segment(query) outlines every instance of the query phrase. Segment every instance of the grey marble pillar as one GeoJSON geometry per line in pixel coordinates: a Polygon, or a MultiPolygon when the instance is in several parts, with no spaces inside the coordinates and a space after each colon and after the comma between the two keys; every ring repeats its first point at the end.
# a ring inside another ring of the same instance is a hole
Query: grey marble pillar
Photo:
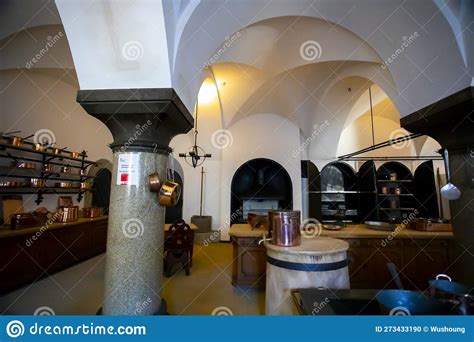
{"type": "Polygon", "coordinates": [[[186,133],[193,127],[193,118],[173,89],[119,89],[117,90],[82,90],[78,92],[77,100],[89,114],[101,120],[110,130],[114,139],[110,146],[114,153],[114,161],[109,213],[103,315],[151,315],[161,312],[161,278],[162,274],[165,208],[159,205],[156,193],[150,192],[148,185],[148,176],[156,171],[164,181],[166,177],[166,168],[170,141],[176,135],[186,133]],[[128,175],[124,179],[122,173],[128,175]]]}
{"type": "Polygon", "coordinates": [[[165,208],[159,205],[156,193],[149,192],[147,183],[149,174],[157,171],[161,175],[166,174],[167,156],[146,152],[136,153],[139,166],[138,175],[139,184],[135,186],[129,186],[117,185],[117,159],[125,154],[114,153],[114,167],[110,200],[106,263],[104,304],[102,312],[106,315],[151,315],[159,311],[161,300],[160,288],[163,262],[163,232],[165,208]]]}

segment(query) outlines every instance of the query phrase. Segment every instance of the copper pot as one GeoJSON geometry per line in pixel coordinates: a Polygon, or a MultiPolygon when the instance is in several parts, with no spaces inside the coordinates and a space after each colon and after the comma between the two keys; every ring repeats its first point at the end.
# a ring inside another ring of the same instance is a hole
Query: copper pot
{"type": "Polygon", "coordinates": [[[57,182],[55,183],[55,187],[64,188],[71,188],[72,186],[72,182],[68,181],[63,181],[61,182],[57,182]]]}
{"type": "Polygon", "coordinates": [[[397,179],[397,173],[390,173],[389,175],[389,179],[392,181],[396,181],[397,179]]]}
{"type": "Polygon", "coordinates": [[[86,207],[84,208],[83,209],[83,217],[86,218],[92,218],[101,217],[103,214],[102,208],[98,207],[86,207]]]}
{"type": "Polygon", "coordinates": [[[78,220],[78,215],[79,207],[77,206],[71,206],[69,207],[60,207],[59,206],[57,215],[55,215],[56,219],[57,222],[61,222],[64,223],[69,222],[73,222],[78,220]]]}
{"type": "Polygon", "coordinates": [[[37,178],[31,178],[30,181],[30,186],[36,188],[41,188],[46,186],[46,181],[45,179],[37,178]]]}
{"type": "Polygon", "coordinates": [[[31,162],[12,162],[11,164],[13,168],[28,169],[35,169],[36,165],[35,163],[31,162]]]}
{"type": "Polygon", "coordinates": [[[80,184],[80,189],[82,189],[86,190],[91,189],[92,185],[91,183],[87,182],[83,182],[81,183],[80,184]]]}
{"type": "Polygon", "coordinates": [[[1,181],[0,183],[0,187],[20,187],[21,185],[22,184],[18,181],[1,181]]]}
{"type": "Polygon", "coordinates": [[[181,192],[181,187],[178,183],[170,181],[166,181],[161,187],[159,194],[159,204],[163,206],[172,207],[176,205],[180,198],[181,192]]]}
{"type": "Polygon", "coordinates": [[[150,173],[148,182],[149,184],[149,188],[151,192],[154,192],[159,193],[161,188],[161,183],[159,175],[157,172],[155,172],[151,174],[150,173]]]}
{"type": "Polygon", "coordinates": [[[382,187],[381,191],[382,189],[382,194],[389,194],[389,188],[387,187],[382,187]]]}
{"type": "Polygon", "coordinates": [[[397,195],[401,195],[401,188],[395,188],[394,191],[395,194],[397,195]]]}
{"type": "Polygon", "coordinates": [[[23,145],[23,141],[24,139],[20,137],[16,136],[12,136],[8,138],[9,144],[13,146],[20,147],[23,145]]]}
{"type": "Polygon", "coordinates": [[[36,151],[43,152],[45,150],[45,146],[43,144],[39,143],[34,143],[32,147],[33,150],[36,151]]]}
{"type": "Polygon", "coordinates": [[[271,228],[271,243],[278,246],[287,247],[297,246],[301,244],[300,220],[300,211],[296,210],[273,210],[269,212],[269,224],[271,228]]]}

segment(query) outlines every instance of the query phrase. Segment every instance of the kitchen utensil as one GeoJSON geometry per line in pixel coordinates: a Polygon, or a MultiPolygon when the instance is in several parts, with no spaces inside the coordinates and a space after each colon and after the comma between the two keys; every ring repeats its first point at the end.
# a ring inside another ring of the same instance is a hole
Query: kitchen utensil
{"type": "Polygon", "coordinates": [[[396,181],[397,179],[397,173],[390,173],[389,175],[389,179],[392,181],[396,181]]]}
{"type": "Polygon", "coordinates": [[[11,166],[14,168],[25,169],[35,169],[36,165],[36,164],[32,162],[19,161],[17,162],[11,162],[11,166]]]}
{"type": "Polygon", "coordinates": [[[46,163],[44,164],[43,165],[43,171],[46,172],[54,172],[54,169],[52,164],[46,163]]]}
{"type": "Polygon", "coordinates": [[[55,183],[55,187],[64,188],[71,188],[72,186],[72,182],[68,181],[60,181],[62,182],[57,182],[55,183]]]}
{"type": "Polygon", "coordinates": [[[19,214],[14,214],[10,216],[10,223],[11,229],[31,228],[32,227],[41,226],[45,224],[48,218],[47,214],[31,213],[17,213],[19,214]]]}
{"type": "Polygon", "coordinates": [[[394,189],[394,194],[399,195],[401,195],[401,188],[398,187],[394,189]]]}
{"type": "Polygon", "coordinates": [[[389,194],[389,188],[384,186],[384,187],[381,188],[382,194],[389,194]]]}
{"type": "Polygon", "coordinates": [[[463,314],[468,315],[474,314],[474,290],[470,287],[463,284],[452,281],[451,277],[445,274],[440,274],[436,276],[436,279],[429,281],[431,295],[435,298],[451,302],[452,304],[456,306],[461,310],[463,314]]]}
{"type": "Polygon", "coordinates": [[[86,218],[92,218],[101,217],[103,214],[103,209],[99,207],[84,207],[83,210],[83,217],[86,218]]]}
{"type": "Polygon", "coordinates": [[[24,212],[22,197],[21,195],[12,195],[10,196],[3,196],[2,205],[3,216],[4,224],[9,225],[10,223],[10,217],[14,214],[20,213],[24,212]]]}
{"type": "Polygon", "coordinates": [[[167,181],[161,186],[159,194],[159,204],[163,206],[172,207],[176,205],[179,200],[181,193],[181,187],[178,183],[171,181],[167,181]]]}
{"type": "Polygon", "coordinates": [[[252,229],[255,228],[258,221],[258,214],[256,213],[249,212],[247,216],[247,221],[249,225],[250,225],[252,229]]]}
{"type": "Polygon", "coordinates": [[[78,216],[79,208],[78,206],[72,206],[68,207],[60,207],[58,208],[58,212],[56,216],[56,221],[61,223],[74,222],[78,220],[78,216]]]}
{"type": "Polygon", "coordinates": [[[46,186],[46,181],[45,179],[37,178],[31,178],[30,181],[30,186],[33,187],[37,188],[41,188],[46,186]]]}
{"type": "Polygon", "coordinates": [[[445,166],[446,170],[447,180],[448,183],[442,187],[440,191],[442,196],[446,199],[450,201],[459,199],[461,195],[461,191],[453,184],[451,182],[451,177],[449,159],[449,153],[447,149],[445,147],[444,152],[444,158],[445,166]]]}
{"type": "Polygon", "coordinates": [[[69,167],[67,166],[63,166],[60,168],[60,172],[63,173],[68,173],[69,171],[69,167]]]}
{"type": "Polygon", "coordinates": [[[450,303],[433,298],[428,297],[423,293],[414,291],[398,290],[382,290],[377,293],[376,298],[377,302],[378,302],[383,313],[393,315],[451,315],[462,314],[459,310],[450,303]]]}
{"type": "MultiPolygon", "coordinates": [[[[444,215],[443,207],[442,198],[440,191],[439,190],[437,194],[439,205],[439,216],[441,221],[443,221],[444,215]]],[[[436,170],[436,176],[439,189],[441,186],[441,179],[439,166],[436,170]]]]}
{"type": "Polygon", "coordinates": [[[88,182],[81,182],[80,185],[80,189],[87,190],[92,188],[92,183],[88,182]]]}
{"type": "Polygon", "coordinates": [[[35,212],[33,213],[42,214],[48,214],[49,212],[49,210],[47,208],[43,207],[39,207],[33,211],[35,212]]]}
{"type": "Polygon", "coordinates": [[[73,206],[73,201],[72,196],[60,196],[58,199],[58,207],[69,207],[73,206]]]}
{"type": "Polygon", "coordinates": [[[70,152],[70,157],[76,159],[78,159],[81,154],[78,152],[70,152]]]}
{"type": "Polygon", "coordinates": [[[367,226],[367,228],[375,230],[388,231],[393,231],[396,229],[396,225],[391,223],[382,222],[376,221],[368,221],[364,222],[367,226]]]}
{"type": "Polygon", "coordinates": [[[9,144],[13,146],[20,147],[21,147],[23,143],[23,139],[20,137],[16,136],[12,136],[8,138],[9,144]]]}
{"type": "Polygon", "coordinates": [[[0,183],[0,187],[19,187],[23,185],[18,181],[1,181],[0,183]]]}
{"type": "Polygon", "coordinates": [[[297,246],[301,244],[300,219],[300,211],[294,210],[271,210],[271,215],[269,215],[269,221],[271,220],[270,224],[272,228],[272,238],[271,243],[278,246],[286,247],[297,246]]]}
{"type": "Polygon", "coordinates": [[[443,221],[435,219],[436,220],[424,218],[417,218],[415,219],[410,221],[408,228],[420,231],[441,232],[452,232],[453,230],[452,224],[443,222],[443,221]]]}
{"type": "Polygon", "coordinates": [[[32,147],[33,150],[36,151],[43,152],[45,149],[45,145],[44,145],[40,143],[34,143],[32,147]]]}
{"type": "Polygon", "coordinates": [[[59,155],[63,153],[63,151],[67,149],[67,147],[63,147],[65,148],[52,148],[52,153],[56,155],[59,155]]]}
{"type": "Polygon", "coordinates": [[[159,193],[161,188],[161,183],[159,175],[157,172],[153,172],[155,173],[150,174],[148,179],[149,187],[150,191],[153,192],[159,193]]]}
{"type": "Polygon", "coordinates": [[[343,230],[345,227],[341,225],[331,224],[325,224],[321,226],[323,227],[323,229],[336,231],[341,230],[343,230]]]}

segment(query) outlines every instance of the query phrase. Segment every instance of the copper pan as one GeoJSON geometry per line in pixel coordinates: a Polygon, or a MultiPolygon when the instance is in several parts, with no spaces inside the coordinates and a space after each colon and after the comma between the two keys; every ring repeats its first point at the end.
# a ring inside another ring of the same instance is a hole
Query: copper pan
{"type": "Polygon", "coordinates": [[[178,183],[170,181],[166,181],[161,187],[159,194],[159,204],[163,206],[172,207],[176,205],[180,198],[181,192],[181,187],[178,183]]]}

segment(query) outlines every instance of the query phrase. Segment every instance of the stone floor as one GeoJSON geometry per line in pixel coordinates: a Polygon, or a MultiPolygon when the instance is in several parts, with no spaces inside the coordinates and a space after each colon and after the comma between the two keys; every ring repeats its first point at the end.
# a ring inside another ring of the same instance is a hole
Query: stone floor
{"type": "MultiPolygon", "coordinates": [[[[242,289],[231,286],[232,259],[232,247],[230,243],[218,243],[207,246],[199,245],[195,246],[191,276],[186,276],[182,270],[170,278],[163,278],[163,296],[167,300],[169,313],[173,315],[209,315],[213,312],[231,313],[235,315],[264,315],[265,299],[264,290],[242,289]]],[[[58,315],[94,315],[102,303],[105,254],[103,254],[30,285],[24,287],[0,298],[0,314],[33,314],[38,308],[45,307],[50,308],[58,315]]]]}

